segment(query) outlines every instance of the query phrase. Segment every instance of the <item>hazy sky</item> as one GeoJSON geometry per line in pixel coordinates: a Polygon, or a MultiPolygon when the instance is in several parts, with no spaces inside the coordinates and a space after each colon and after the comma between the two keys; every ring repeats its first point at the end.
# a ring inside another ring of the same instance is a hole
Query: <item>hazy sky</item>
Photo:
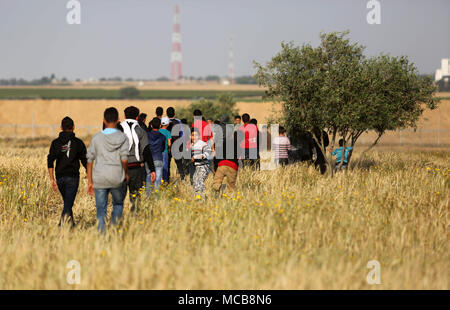
{"type": "Polygon", "coordinates": [[[229,36],[232,32],[235,37],[235,75],[245,75],[254,73],[252,61],[266,62],[280,49],[280,41],[293,41],[297,44],[308,42],[317,46],[319,32],[350,30],[350,38],[367,46],[366,53],[372,55],[384,52],[394,55],[408,55],[422,73],[433,73],[440,65],[441,58],[450,58],[450,0],[381,0],[381,25],[369,25],[366,20],[368,0],[177,0],[81,0],[82,10],[81,25],[67,25],[66,20],[66,0],[0,0],[0,78],[23,77],[29,79],[55,73],[58,77],[79,78],[120,76],[124,78],[155,78],[169,75],[173,5],[180,4],[183,59],[183,76],[204,76],[213,73],[224,77],[227,73],[229,36]]]}

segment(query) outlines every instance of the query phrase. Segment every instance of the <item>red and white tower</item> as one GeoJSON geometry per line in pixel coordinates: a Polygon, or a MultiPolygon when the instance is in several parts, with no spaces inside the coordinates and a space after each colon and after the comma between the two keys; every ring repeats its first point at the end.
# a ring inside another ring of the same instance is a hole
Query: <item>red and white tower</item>
{"type": "Polygon", "coordinates": [[[178,5],[175,5],[174,9],[173,24],[172,40],[171,63],[171,71],[170,76],[172,81],[178,81],[182,75],[182,60],[181,43],[180,20],[180,10],[178,5]]]}
{"type": "Polygon", "coordinates": [[[233,39],[234,41],[233,35],[230,36],[229,55],[228,74],[228,76],[231,84],[232,83],[234,82],[235,75],[234,68],[234,58],[233,43],[233,39]]]}

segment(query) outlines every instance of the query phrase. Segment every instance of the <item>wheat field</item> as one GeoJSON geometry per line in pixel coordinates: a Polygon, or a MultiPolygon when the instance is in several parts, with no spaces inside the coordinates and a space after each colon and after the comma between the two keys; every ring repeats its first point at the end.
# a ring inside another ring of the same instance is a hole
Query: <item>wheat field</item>
{"type": "MultiPolygon", "coordinates": [[[[186,100],[0,100],[0,137],[17,137],[21,138],[32,137],[32,130],[30,126],[33,122],[37,126],[34,130],[35,137],[52,137],[56,135],[61,119],[66,116],[70,116],[74,121],[79,136],[86,136],[101,128],[104,109],[113,106],[117,108],[122,115],[125,108],[130,105],[136,105],[143,112],[147,113],[149,121],[153,116],[156,107],[160,106],[166,109],[170,106],[177,108],[188,106],[192,101],[186,100]],[[13,124],[28,124],[29,126],[14,128],[13,124]],[[53,129],[48,127],[39,129],[39,125],[54,125],[53,129]],[[92,126],[89,130],[86,126],[92,126]]],[[[380,141],[380,144],[388,145],[397,144],[413,144],[422,146],[437,145],[450,146],[450,99],[444,99],[436,110],[426,110],[418,123],[418,131],[400,132],[388,131],[380,141]]],[[[277,116],[281,109],[280,103],[268,102],[237,102],[236,107],[241,114],[250,113],[251,117],[257,119],[260,125],[268,122],[270,118],[277,116]]],[[[360,136],[359,143],[370,144],[376,139],[376,134],[368,133],[360,136]]],[[[435,96],[450,98],[450,93],[439,93],[435,96]]]]}
{"type": "MultiPolygon", "coordinates": [[[[46,168],[47,140],[35,145],[0,142],[0,244],[2,252],[0,259],[0,289],[448,289],[449,276],[448,221],[450,171],[448,150],[433,151],[421,150],[378,150],[370,152],[361,164],[330,179],[303,163],[271,171],[240,171],[236,192],[217,197],[212,191],[212,177],[207,180],[207,200],[197,201],[190,185],[182,182],[170,185],[146,200],[136,215],[130,215],[128,197],[125,205],[123,223],[118,227],[110,227],[104,237],[97,234],[94,198],[86,193],[86,179],[83,171],[74,211],[77,226],[73,230],[57,227],[63,199],[50,189],[46,168]],[[369,285],[366,280],[369,260],[378,260],[381,267],[381,285],[369,285]],[[77,260],[81,268],[80,284],[70,285],[67,281],[67,262],[77,260]]],[[[351,159],[357,162],[358,152],[351,159]]]]}

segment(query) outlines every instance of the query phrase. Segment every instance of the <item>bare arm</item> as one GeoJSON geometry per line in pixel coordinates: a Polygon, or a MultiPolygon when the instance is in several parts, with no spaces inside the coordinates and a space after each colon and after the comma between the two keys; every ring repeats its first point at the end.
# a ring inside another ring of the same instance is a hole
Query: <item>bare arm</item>
{"type": "Polygon", "coordinates": [[[54,168],[48,168],[49,175],[52,189],[56,191],[58,189],[56,181],[54,175],[54,168]]]}
{"type": "Polygon", "coordinates": [[[88,188],[88,192],[90,195],[94,195],[93,179],[92,178],[93,163],[92,162],[88,162],[87,165],[87,170],[88,188]]]}
{"type": "Polygon", "coordinates": [[[123,171],[124,169],[126,181],[127,183],[129,182],[128,167],[128,160],[121,160],[123,171]]]}

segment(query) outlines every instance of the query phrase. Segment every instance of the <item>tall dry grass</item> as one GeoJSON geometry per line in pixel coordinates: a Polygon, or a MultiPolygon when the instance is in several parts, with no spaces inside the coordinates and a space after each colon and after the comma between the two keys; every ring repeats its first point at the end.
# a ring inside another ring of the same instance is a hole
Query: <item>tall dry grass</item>
{"type": "Polygon", "coordinates": [[[57,228],[62,199],[50,189],[46,173],[46,147],[24,148],[2,144],[0,148],[0,289],[380,289],[448,289],[449,253],[448,249],[449,153],[444,151],[401,152],[381,151],[370,153],[361,166],[337,175],[332,179],[320,175],[313,168],[300,164],[272,171],[241,171],[238,180],[238,192],[217,198],[211,190],[211,176],[207,182],[207,201],[196,201],[190,185],[181,183],[166,188],[144,203],[137,215],[130,214],[128,200],[125,208],[123,224],[118,228],[110,228],[104,237],[97,234],[94,199],[86,194],[86,180],[82,178],[74,209],[77,226],[73,231],[57,228]],[[366,283],[367,262],[374,259],[381,263],[381,285],[372,286],[366,283]],[[69,285],[66,281],[67,272],[66,263],[77,259],[81,265],[81,285],[69,285]]]}

